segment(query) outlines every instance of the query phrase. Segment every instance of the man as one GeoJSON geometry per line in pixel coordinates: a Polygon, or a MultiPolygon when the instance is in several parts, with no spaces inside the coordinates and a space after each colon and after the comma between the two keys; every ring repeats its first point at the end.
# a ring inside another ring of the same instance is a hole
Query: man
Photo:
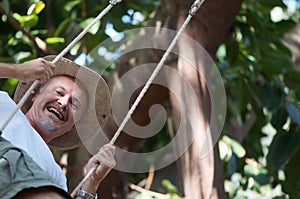
{"type": "MultiPolygon", "coordinates": [[[[95,72],[85,67],[80,66],[65,58],[61,58],[56,64],[52,78],[36,90],[27,100],[21,109],[26,115],[26,116],[19,110],[12,120],[3,131],[3,137],[9,141],[14,145],[26,151],[32,158],[43,170],[48,172],[50,176],[54,178],[59,185],[66,190],[66,179],[58,165],[56,163],[48,146],[60,149],[69,149],[74,148],[87,141],[91,137],[96,133],[99,133],[107,118],[109,111],[109,90],[104,80],[95,72]]],[[[109,169],[114,167],[115,163],[113,157],[115,149],[112,145],[105,145],[97,154],[93,156],[89,162],[89,169],[100,162],[105,165],[106,172],[98,170],[83,184],[82,191],[86,192],[92,195],[96,192],[101,181],[109,169]]],[[[1,125],[15,107],[15,103],[10,99],[6,93],[0,92],[0,123],[1,125]]],[[[21,82],[18,86],[14,98],[17,103],[27,90],[31,83],[21,82]]],[[[47,56],[44,60],[49,61],[53,60],[56,56],[47,56]]],[[[48,79],[50,75],[44,75],[43,80],[48,79]]]]}

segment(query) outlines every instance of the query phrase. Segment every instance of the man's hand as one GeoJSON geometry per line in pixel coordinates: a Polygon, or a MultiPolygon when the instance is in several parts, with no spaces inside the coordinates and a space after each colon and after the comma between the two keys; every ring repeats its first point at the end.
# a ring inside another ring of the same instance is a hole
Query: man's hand
{"type": "Polygon", "coordinates": [[[16,78],[17,79],[21,81],[29,82],[33,81],[37,79],[38,80],[42,83],[44,83],[51,78],[52,75],[53,77],[53,71],[55,67],[56,66],[52,63],[42,58],[38,58],[21,64],[17,64],[15,65],[16,75],[17,75],[16,78]]]}
{"type": "Polygon", "coordinates": [[[96,193],[97,190],[100,183],[112,168],[116,166],[116,162],[114,158],[115,152],[115,147],[111,144],[107,144],[100,148],[100,149],[88,162],[87,166],[86,167],[86,173],[96,166],[97,166],[97,168],[95,172],[93,172],[91,176],[86,181],[81,188],[85,191],[92,194],[96,193]]]}

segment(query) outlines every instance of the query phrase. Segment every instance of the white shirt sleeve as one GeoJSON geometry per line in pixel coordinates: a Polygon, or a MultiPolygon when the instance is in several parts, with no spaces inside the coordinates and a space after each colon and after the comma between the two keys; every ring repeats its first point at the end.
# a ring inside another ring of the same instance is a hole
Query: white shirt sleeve
{"type": "MultiPolygon", "coordinates": [[[[47,145],[41,137],[30,124],[27,119],[25,115],[19,110],[12,119],[9,123],[4,130],[2,135],[5,139],[9,141],[15,146],[27,152],[35,162],[55,180],[63,189],[67,191],[67,181],[65,176],[60,167],[56,162],[51,151],[47,145]]],[[[16,106],[15,102],[12,100],[6,92],[0,91],[0,126],[5,122],[16,106]]]]}

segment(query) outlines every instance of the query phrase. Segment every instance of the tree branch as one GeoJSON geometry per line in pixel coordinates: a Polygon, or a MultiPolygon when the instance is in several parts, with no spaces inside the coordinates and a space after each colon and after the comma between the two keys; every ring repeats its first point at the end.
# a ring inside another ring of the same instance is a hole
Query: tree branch
{"type": "Polygon", "coordinates": [[[38,37],[33,36],[30,32],[23,27],[12,17],[7,13],[5,11],[0,4],[0,13],[3,13],[1,14],[6,15],[10,23],[15,29],[20,31],[32,41],[36,47],[43,51],[44,53],[49,54],[57,54],[57,52],[47,46],[47,45],[43,40],[38,37]]]}
{"type": "Polygon", "coordinates": [[[238,122],[237,122],[236,118],[232,117],[230,120],[229,124],[229,128],[230,130],[228,134],[233,138],[236,140],[240,143],[242,143],[248,134],[255,122],[257,117],[255,112],[252,109],[249,114],[249,118],[244,122],[243,126],[239,126],[238,122]]]}
{"type": "Polygon", "coordinates": [[[135,190],[141,193],[145,193],[151,196],[152,196],[163,199],[182,199],[181,197],[177,196],[173,196],[169,194],[163,194],[148,190],[145,189],[134,184],[130,183],[129,185],[131,189],[135,190]]]}

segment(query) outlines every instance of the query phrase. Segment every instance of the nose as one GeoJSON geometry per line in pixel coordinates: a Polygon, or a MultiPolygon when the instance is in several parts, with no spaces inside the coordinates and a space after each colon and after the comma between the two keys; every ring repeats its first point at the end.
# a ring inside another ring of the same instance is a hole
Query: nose
{"type": "Polygon", "coordinates": [[[63,95],[65,96],[61,96],[57,101],[59,105],[64,109],[62,110],[66,110],[66,108],[69,102],[70,97],[67,95],[63,95]]]}

